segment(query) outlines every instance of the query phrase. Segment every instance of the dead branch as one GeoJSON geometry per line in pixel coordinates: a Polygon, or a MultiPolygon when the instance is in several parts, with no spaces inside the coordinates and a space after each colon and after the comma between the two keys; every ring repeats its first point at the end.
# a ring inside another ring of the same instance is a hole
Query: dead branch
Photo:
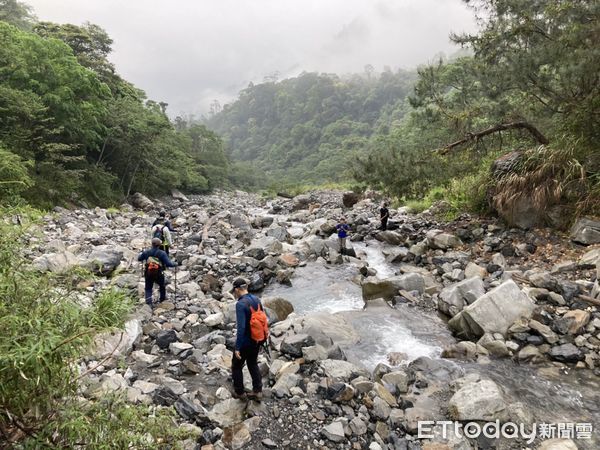
{"type": "Polygon", "coordinates": [[[513,122],[494,126],[476,133],[470,133],[464,138],[448,145],[438,150],[441,155],[445,154],[457,147],[473,140],[478,140],[486,136],[506,130],[517,129],[524,129],[530,132],[530,133],[540,144],[547,145],[549,141],[538,129],[529,123],[524,121],[516,121],[518,122],[513,122]]]}

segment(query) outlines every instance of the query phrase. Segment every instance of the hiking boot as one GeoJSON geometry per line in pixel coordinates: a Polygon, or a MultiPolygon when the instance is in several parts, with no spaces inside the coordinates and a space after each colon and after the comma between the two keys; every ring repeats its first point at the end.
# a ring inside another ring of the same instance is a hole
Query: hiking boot
{"type": "Polygon", "coordinates": [[[258,402],[262,401],[263,395],[262,391],[258,391],[260,392],[251,392],[247,394],[248,399],[257,401],[258,402]]]}
{"type": "Polygon", "coordinates": [[[245,392],[241,394],[239,394],[235,392],[232,393],[232,398],[244,401],[246,401],[248,398],[247,394],[245,392]]]}

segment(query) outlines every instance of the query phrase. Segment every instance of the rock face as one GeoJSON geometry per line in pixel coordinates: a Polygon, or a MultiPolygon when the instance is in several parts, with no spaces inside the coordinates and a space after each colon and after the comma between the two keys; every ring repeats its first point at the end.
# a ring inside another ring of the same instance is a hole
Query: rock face
{"type": "Polygon", "coordinates": [[[362,291],[363,299],[367,301],[373,299],[382,298],[386,300],[390,300],[397,295],[399,290],[416,291],[423,294],[425,287],[425,282],[422,275],[415,273],[409,273],[393,277],[382,280],[374,277],[370,277],[365,280],[362,285],[362,291]]]}
{"type": "Polygon", "coordinates": [[[107,357],[110,357],[104,364],[109,367],[114,366],[119,359],[130,353],[136,340],[142,335],[142,328],[141,321],[137,319],[133,319],[126,322],[124,326],[124,330],[114,333],[107,333],[96,336],[95,341],[95,349],[93,353],[98,360],[103,360],[107,357]]]}
{"type": "Polygon", "coordinates": [[[600,221],[587,218],[582,218],[576,222],[571,231],[571,239],[575,242],[586,245],[590,245],[600,243],[600,221]]]}
{"type": "Polygon", "coordinates": [[[448,326],[459,336],[474,340],[478,339],[485,333],[499,333],[505,336],[510,326],[518,319],[522,317],[529,318],[534,310],[534,304],[519,288],[512,280],[508,280],[496,288],[481,297],[463,310],[449,321],[448,326]]]}

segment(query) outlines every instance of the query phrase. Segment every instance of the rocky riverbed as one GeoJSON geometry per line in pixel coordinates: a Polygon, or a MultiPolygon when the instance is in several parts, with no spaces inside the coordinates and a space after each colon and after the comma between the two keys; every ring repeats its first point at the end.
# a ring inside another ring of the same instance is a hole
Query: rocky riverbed
{"type": "Polygon", "coordinates": [[[403,209],[392,210],[390,231],[378,231],[376,194],[363,198],[347,193],[322,191],[287,199],[268,200],[242,192],[222,192],[207,196],[188,198],[180,194],[156,203],[138,195],[118,210],[56,209],[29,238],[27,254],[38,270],[61,271],[80,265],[98,275],[76,292],[82,309],[92,302],[99,291],[112,287],[128,290],[140,299],[138,307],[122,332],[97,337],[95,350],[81,363],[83,396],[94,399],[111,392],[120,393],[133,403],[176,408],[181,425],[197,436],[180,444],[187,449],[251,448],[446,449],[507,448],[571,449],[600,447],[595,429],[600,425],[598,389],[600,354],[600,245],[600,224],[591,220],[579,221],[571,236],[548,230],[525,231],[507,228],[495,220],[463,216],[451,223],[440,223],[428,212],[414,216],[403,209]],[[229,376],[235,327],[234,300],[228,292],[234,277],[245,276],[267,306],[272,323],[271,357],[259,357],[266,391],[263,403],[232,400],[229,376]],[[138,254],[148,244],[150,224],[161,208],[167,209],[177,230],[172,254],[181,266],[171,274],[167,300],[152,311],[144,305],[138,254]],[[419,420],[485,424],[493,421],[555,425],[553,435],[496,439],[443,433],[443,425],[436,425],[427,437],[418,435],[419,420]],[[353,229],[348,255],[339,254],[334,224],[343,214],[353,229]]]}

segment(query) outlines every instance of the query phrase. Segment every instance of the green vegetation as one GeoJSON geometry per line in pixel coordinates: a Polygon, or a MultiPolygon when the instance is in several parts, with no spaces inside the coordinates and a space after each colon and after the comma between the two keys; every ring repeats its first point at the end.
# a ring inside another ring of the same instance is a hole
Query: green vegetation
{"type": "Polygon", "coordinates": [[[0,213],[4,219],[0,224],[0,327],[3,331],[3,337],[0,341],[0,440],[7,442],[18,441],[17,448],[74,448],[80,446],[92,449],[127,448],[130,444],[138,448],[156,448],[157,443],[173,445],[187,434],[174,424],[173,409],[129,405],[119,398],[105,398],[98,402],[88,402],[77,397],[81,375],[78,362],[89,348],[96,334],[122,326],[133,305],[132,300],[120,291],[109,289],[102,291],[88,308],[80,306],[75,295],[79,282],[93,278],[89,272],[81,269],[58,275],[45,275],[32,271],[20,255],[19,246],[24,233],[34,224],[33,218],[39,217],[37,211],[29,209],[4,209],[0,213]]]}
{"type": "Polygon", "coordinates": [[[600,85],[596,76],[600,71],[600,60],[594,38],[600,30],[600,6],[593,2],[563,0],[554,2],[516,2],[509,0],[481,0],[469,3],[479,17],[482,29],[478,34],[453,36],[454,41],[470,50],[472,55],[421,68],[414,95],[410,99],[412,110],[390,134],[371,143],[371,148],[354,172],[357,179],[400,197],[409,198],[421,197],[436,186],[442,186],[444,199],[454,198],[455,204],[479,208],[481,196],[481,186],[488,186],[506,202],[519,196],[529,197],[540,211],[554,204],[578,205],[580,211],[600,213],[600,154],[597,149],[600,136],[600,85]],[[508,174],[492,177],[488,169],[491,156],[498,156],[514,150],[523,151],[520,161],[508,174]]]}
{"type": "Polygon", "coordinates": [[[202,192],[227,183],[228,165],[220,138],[206,128],[179,120],[173,125],[166,114],[166,104],[148,100],[143,92],[121,78],[107,58],[111,51],[112,40],[102,28],[88,23],[81,26],[36,22],[25,5],[15,0],[2,0],[0,4],[0,145],[1,203],[13,203],[21,198],[32,204],[46,207],[79,200],[102,205],[116,204],[134,191],[157,195],[176,187],[191,192],[202,192]]]}
{"type": "Polygon", "coordinates": [[[298,77],[277,82],[271,81],[256,85],[252,84],[240,93],[238,100],[207,119],[207,125],[224,136],[230,157],[244,168],[241,182],[264,188],[270,185],[284,187],[295,184],[320,184],[326,182],[351,182],[350,169],[355,158],[364,151],[373,134],[385,133],[402,119],[407,109],[406,98],[410,92],[416,73],[387,70],[376,76],[369,67],[365,74],[346,77],[326,74],[304,73],[298,77]]]}

